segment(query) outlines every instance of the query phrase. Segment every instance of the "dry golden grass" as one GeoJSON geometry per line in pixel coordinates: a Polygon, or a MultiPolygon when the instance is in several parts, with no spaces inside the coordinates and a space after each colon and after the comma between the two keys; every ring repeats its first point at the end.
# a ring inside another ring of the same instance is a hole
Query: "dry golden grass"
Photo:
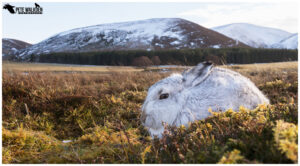
{"type": "Polygon", "coordinates": [[[247,77],[251,80],[256,84],[258,85],[266,82],[273,81],[275,80],[273,79],[282,80],[293,80],[297,79],[298,73],[298,62],[280,62],[282,63],[277,63],[257,64],[237,65],[231,66],[220,66],[222,67],[231,69],[238,72],[247,77]]]}
{"type": "Polygon", "coordinates": [[[265,72],[267,71],[282,72],[297,71],[298,67],[298,62],[281,62],[279,63],[274,63],[258,64],[254,64],[236,65],[231,66],[225,65],[220,67],[222,67],[232,69],[236,71],[241,73],[246,72],[260,72],[264,71],[265,72]]]}
{"type": "Polygon", "coordinates": [[[170,72],[163,73],[159,71],[163,68],[151,67],[146,69],[130,67],[119,67],[70,66],[43,64],[13,63],[4,63],[3,68],[2,130],[2,163],[9,163],[219,163],[297,163],[298,116],[298,85],[297,62],[282,63],[224,66],[220,66],[235,70],[248,77],[268,96],[272,105],[267,106],[263,105],[254,110],[240,109],[239,113],[229,110],[224,113],[217,113],[207,119],[192,123],[188,129],[180,128],[171,128],[172,134],[161,140],[150,140],[149,135],[139,120],[141,106],[147,94],[147,90],[152,84],[174,72],[182,72],[187,67],[172,68],[170,72]],[[63,140],[73,140],[69,143],[63,143],[63,140]]]}
{"type": "MultiPolygon", "coordinates": [[[[2,67],[3,67],[3,71],[72,71],[91,72],[89,71],[98,72],[114,72],[130,71],[132,72],[141,71],[145,70],[141,68],[130,66],[96,66],[74,65],[57,64],[39,63],[22,63],[10,62],[4,61],[2,67]]],[[[232,69],[239,72],[256,71],[266,71],[273,70],[277,71],[284,70],[293,70],[298,68],[298,62],[280,62],[276,63],[256,64],[233,65],[232,66],[228,65],[223,65],[219,67],[222,67],[232,69]]],[[[149,70],[161,69],[165,68],[172,69],[185,69],[190,67],[188,66],[179,66],[175,67],[147,67],[146,69],[149,70]]]]}
{"type": "Polygon", "coordinates": [[[139,68],[132,67],[118,66],[89,66],[73,65],[53,64],[32,63],[22,63],[4,62],[3,65],[3,71],[15,71],[34,72],[46,72],[44,71],[53,72],[130,72],[143,71],[143,69],[139,68]]]}

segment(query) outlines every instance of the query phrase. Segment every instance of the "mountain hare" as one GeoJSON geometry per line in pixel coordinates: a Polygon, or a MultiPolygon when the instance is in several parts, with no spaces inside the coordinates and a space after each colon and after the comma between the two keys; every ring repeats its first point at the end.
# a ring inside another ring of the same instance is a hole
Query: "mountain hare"
{"type": "Polygon", "coordinates": [[[172,125],[178,126],[183,125],[187,126],[189,122],[204,119],[210,115],[209,110],[210,107],[214,112],[219,110],[224,111],[231,108],[234,110],[238,110],[240,106],[250,109],[254,109],[259,104],[269,104],[269,101],[257,87],[247,78],[233,71],[226,69],[215,67],[214,68],[211,62],[204,62],[191,69],[180,74],[174,74],[157,82],[149,88],[148,93],[142,108],[141,120],[143,125],[147,127],[152,137],[155,136],[161,137],[164,130],[163,122],[172,125]]]}

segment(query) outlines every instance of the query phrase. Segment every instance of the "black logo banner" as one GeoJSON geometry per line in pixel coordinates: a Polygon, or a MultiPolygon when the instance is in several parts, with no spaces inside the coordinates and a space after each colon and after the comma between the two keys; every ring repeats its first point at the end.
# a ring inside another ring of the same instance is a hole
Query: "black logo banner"
{"type": "Polygon", "coordinates": [[[35,2],[33,7],[19,7],[13,6],[7,3],[3,7],[3,9],[5,9],[9,11],[9,13],[14,14],[43,14],[43,8],[38,4],[36,3],[35,2]]]}

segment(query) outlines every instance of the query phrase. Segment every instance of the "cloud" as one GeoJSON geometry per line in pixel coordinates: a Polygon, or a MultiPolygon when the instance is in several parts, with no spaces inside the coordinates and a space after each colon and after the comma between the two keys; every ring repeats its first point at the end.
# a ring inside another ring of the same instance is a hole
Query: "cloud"
{"type": "Polygon", "coordinates": [[[278,28],[292,32],[297,32],[298,13],[297,8],[297,3],[211,3],[207,4],[203,3],[199,8],[178,13],[178,16],[194,21],[206,27],[213,27],[233,23],[237,23],[241,22],[254,24],[264,26],[278,28]]]}

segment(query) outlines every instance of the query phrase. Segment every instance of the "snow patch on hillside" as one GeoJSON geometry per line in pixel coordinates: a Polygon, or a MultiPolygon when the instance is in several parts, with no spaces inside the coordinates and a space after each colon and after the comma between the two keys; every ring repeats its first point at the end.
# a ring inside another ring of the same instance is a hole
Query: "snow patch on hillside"
{"type": "MultiPolygon", "coordinates": [[[[159,37],[164,36],[181,39],[180,31],[176,28],[172,28],[170,32],[170,25],[176,26],[176,21],[180,20],[178,19],[171,19],[161,18],[159,19],[151,19],[138,21],[107,24],[104,24],[87,27],[74,29],[72,30],[63,32],[58,34],[57,36],[64,36],[69,35],[73,33],[80,33],[84,34],[86,33],[93,34],[90,36],[97,36],[98,34],[102,34],[106,36],[109,36],[111,38],[105,38],[108,40],[112,40],[114,35],[114,33],[116,33],[121,34],[120,39],[125,37],[128,38],[134,38],[138,39],[142,36],[143,38],[147,38],[150,40],[154,39],[153,38],[153,34],[159,37]],[[178,33],[173,33],[176,31],[178,33]],[[86,32],[84,33],[81,32],[86,32]]],[[[89,42],[94,42],[98,40],[94,37],[91,41],[90,39],[89,42]]],[[[115,42],[119,42],[122,40],[118,40],[115,42]]]]}
{"type": "Polygon", "coordinates": [[[298,47],[298,34],[296,34],[298,33],[294,34],[282,40],[278,43],[272,45],[272,48],[278,48],[293,49],[297,49],[298,47]]]}
{"type": "Polygon", "coordinates": [[[195,23],[179,18],[154,18],[156,19],[151,19],[136,21],[116,23],[95,25],[71,30],[59,33],[43,41],[17,53],[17,55],[25,59],[29,55],[49,54],[55,52],[93,52],[100,51],[123,50],[144,50],[177,49],[200,48],[216,47],[221,48],[236,46],[247,47],[246,45],[237,43],[233,40],[213,31],[207,29],[195,23]]]}
{"type": "Polygon", "coordinates": [[[257,48],[269,48],[274,44],[291,35],[291,33],[282,30],[271,28],[259,26],[254,25],[245,23],[233,23],[235,24],[230,24],[212,28],[214,30],[224,35],[229,37],[240,41],[250,46],[257,48]]]}

